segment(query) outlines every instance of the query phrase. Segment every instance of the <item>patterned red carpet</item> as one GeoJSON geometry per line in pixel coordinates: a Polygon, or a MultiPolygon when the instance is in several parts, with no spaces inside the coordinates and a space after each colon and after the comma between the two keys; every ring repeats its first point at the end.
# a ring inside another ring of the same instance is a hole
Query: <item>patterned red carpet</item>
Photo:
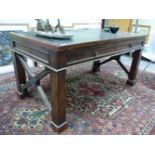
{"type": "MultiPolygon", "coordinates": [[[[67,100],[66,98],[67,106],[67,119],[69,128],[61,134],[109,134],[107,135],[116,134],[122,135],[127,134],[131,134],[135,135],[140,134],[155,134],[155,129],[152,128],[155,126],[155,74],[147,73],[142,76],[139,72],[137,85],[131,87],[126,85],[127,76],[117,64],[112,62],[102,66],[101,72],[94,74],[90,73],[91,67],[91,63],[75,66],[68,70],[67,79],[67,100]]],[[[50,113],[46,107],[42,102],[38,94],[33,92],[34,98],[27,98],[24,100],[19,100],[16,95],[16,84],[14,74],[8,74],[0,77],[0,134],[24,134],[28,135],[33,134],[55,134],[50,127],[50,113]]],[[[49,92],[49,77],[46,77],[41,84],[44,88],[46,92],[49,92]]]]}
{"type": "Polygon", "coordinates": [[[154,126],[150,133],[150,135],[155,135],[155,126],[154,126]]]}

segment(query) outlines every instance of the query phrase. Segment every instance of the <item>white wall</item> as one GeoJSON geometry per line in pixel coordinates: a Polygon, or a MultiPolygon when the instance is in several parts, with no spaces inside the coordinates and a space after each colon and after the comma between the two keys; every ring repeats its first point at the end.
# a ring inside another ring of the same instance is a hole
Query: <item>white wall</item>
{"type": "MultiPolygon", "coordinates": [[[[36,27],[36,23],[35,19],[0,19],[0,26],[0,30],[20,30],[18,29],[26,31],[26,26],[13,26],[12,24],[29,24],[31,28],[32,27],[36,27]],[[1,24],[2,24],[4,25],[1,26],[1,24]],[[9,26],[10,23],[11,25],[9,26]]],[[[90,19],[92,20],[88,19],[61,19],[61,22],[63,26],[72,26],[72,24],[76,23],[80,23],[81,25],[82,26],[77,25],[77,27],[79,26],[80,28],[84,27],[84,28],[88,27],[89,28],[98,28],[100,26],[101,20],[102,19],[90,19]]],[[[55,26],[57,23],[57,19],[50,19],[50,22],[52,26],[55,26]]]]}
{"type": "Polygon", "coordinates": [[[153,28],[151,29],[155,29],[155,19],[139,19],[139,24],[145,25],[149,25],[153,28]]]}

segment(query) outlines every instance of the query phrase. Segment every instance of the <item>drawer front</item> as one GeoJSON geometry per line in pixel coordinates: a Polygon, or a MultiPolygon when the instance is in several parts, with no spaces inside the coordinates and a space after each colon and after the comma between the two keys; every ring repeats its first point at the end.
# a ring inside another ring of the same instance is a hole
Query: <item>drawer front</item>
{"type": "Polygon", "coordinates": [[[95,52],[92,48],[88,47],[86,48],[82,48],[76,49],[72,51],[67,52],[66,55],[66,59],[68,63],[72,63],[71,62],[82,60],[80,59],[93,58],[95,56],[94,53],[95,52]]]}
{"type": "Polygon", "coordinates": [[[111,47],[105,48],[107,47],[100,48],[96,48],[98,49],[94,50],[94,54],[97,58],[97,56],[103,56],[101,55],[105,56],[103,55],[107,56],[109,55],[123,53],[132,52],[136,50],[141,49],[143,48],[143,44],[140,42],[136,43],[134,43],[123,45],[122,45],[111,47]]]}
{"type": "Polygon", "coordinates": [[[48,52],[42,51],[41,51],[38,49],[32,49],[32,48],[21,44],[16,42],[15,48],[16,48],[17,50],[18,48],[21,53],[22,54],[31,58],[44,64],[48,65],[49,63],[49,59],[48,52]]]}
{"type": "Polygon", "coordinates": [[[82,48],[76,49],[72,51],[68,51],[68,53],[66,53],[66,57],[67,61],[68,64],[72,64],[77,63],[81,61],[86,61],[98,58],[103,58],[101,57],[109,56],[113,55],[126,53],[135,51],[136,50],[143,48],[143,43],[141,42],[134,42],[136,43],[122,44],[115,44],[115,46],[96,45],[89,47],[82,48]]]}

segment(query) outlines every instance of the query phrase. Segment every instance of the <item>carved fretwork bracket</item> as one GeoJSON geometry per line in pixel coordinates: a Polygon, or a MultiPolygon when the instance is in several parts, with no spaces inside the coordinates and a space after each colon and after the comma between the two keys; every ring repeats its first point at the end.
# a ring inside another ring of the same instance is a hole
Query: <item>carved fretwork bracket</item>
{"type": "Polygon", "coordinates": [[[101,65],[113,60],[116,60],[117,62],[121,67],[127,74],[129,77],[129,72],[122,62],[121,63],[120,57],[122,56],[118,55],[120,56],[114,56],[110,58],[105,60],[106,61],[100,62],[97,64],[95,65],[99,67],[101,65]]]}
{"type": "Polygon", "coordinates": [[[33,73],[31,69],[28,65],[24,58],[25,57],[23,57],[20,55],[17,56],[23,67],[24,68],[28,75],[28,81],[24,84],[21,85],[21,91],[24,92],[30,87],[32,87],[38,91],[41,96],[41,97],[43,101],[51,112],[52,107],[51,109],[51,105],[48,99],[48,98],[45,93],[41,86],[39,84],[41,79],[43,78],[50,73],[50,70],[47,68],[46,67],[43,71],[36,75],[33,73]]]}

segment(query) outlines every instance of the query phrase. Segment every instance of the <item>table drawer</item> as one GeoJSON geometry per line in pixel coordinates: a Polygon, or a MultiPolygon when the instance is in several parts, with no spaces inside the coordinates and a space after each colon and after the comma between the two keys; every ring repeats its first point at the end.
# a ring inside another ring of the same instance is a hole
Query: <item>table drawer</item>
{"type": "Polygon", "coordinates": [[[105,56],[113,54],[117,54],[118,52],[118,54],[124,52],[124,53],[129,52],[130,52],[143,48],[143,47],[142,43],[132,43],[134,44],[129,44],[123,45],[119,46],[121,45],[118,46],[105,48],[106,47],[99,48],[95,50],[94,51],[94,55],[95,57],[105,55],[105,56]]]}
{"type": "Polygon", "coordinates": [[[47,52],[45,51],[41,51],[38,49],[32,49],[32,48],[21,44],[16,42],[16,49],[19,49],[21,53],[22,54],[29,57],[35,59],[33,60],[37,59],[35,60],[42,62],[40,63],[45,63],[46,65],[49,64],[49,57],[47,52]]]}
{"type": "Polygon", "coordinates": [[[78,60],[93,58],[95,56],[94,53],[95,52],[92,48],[88,47],[86,48],[82,48],[74,49],[73,51],[69,51],[64,55],[66,55],[67,63],[70,63],[76,61],[80,61],[78,60]]]}
{"type": "Polygon", "coordinates": [[[124,45],[110,46],[112,47],[108,46],[97,46],[82,48],[76,49],[73,51],[68,51],[68,53],[66,55],[67,63],[70,64],[82,61],[88,61],[88,60],[102,57],[107,56],[113,55],[121,53],[126,53],[134,51],[142,48],[143,47],[142,42],[136,42],[138,43],[133,43],[124,45]]]}

